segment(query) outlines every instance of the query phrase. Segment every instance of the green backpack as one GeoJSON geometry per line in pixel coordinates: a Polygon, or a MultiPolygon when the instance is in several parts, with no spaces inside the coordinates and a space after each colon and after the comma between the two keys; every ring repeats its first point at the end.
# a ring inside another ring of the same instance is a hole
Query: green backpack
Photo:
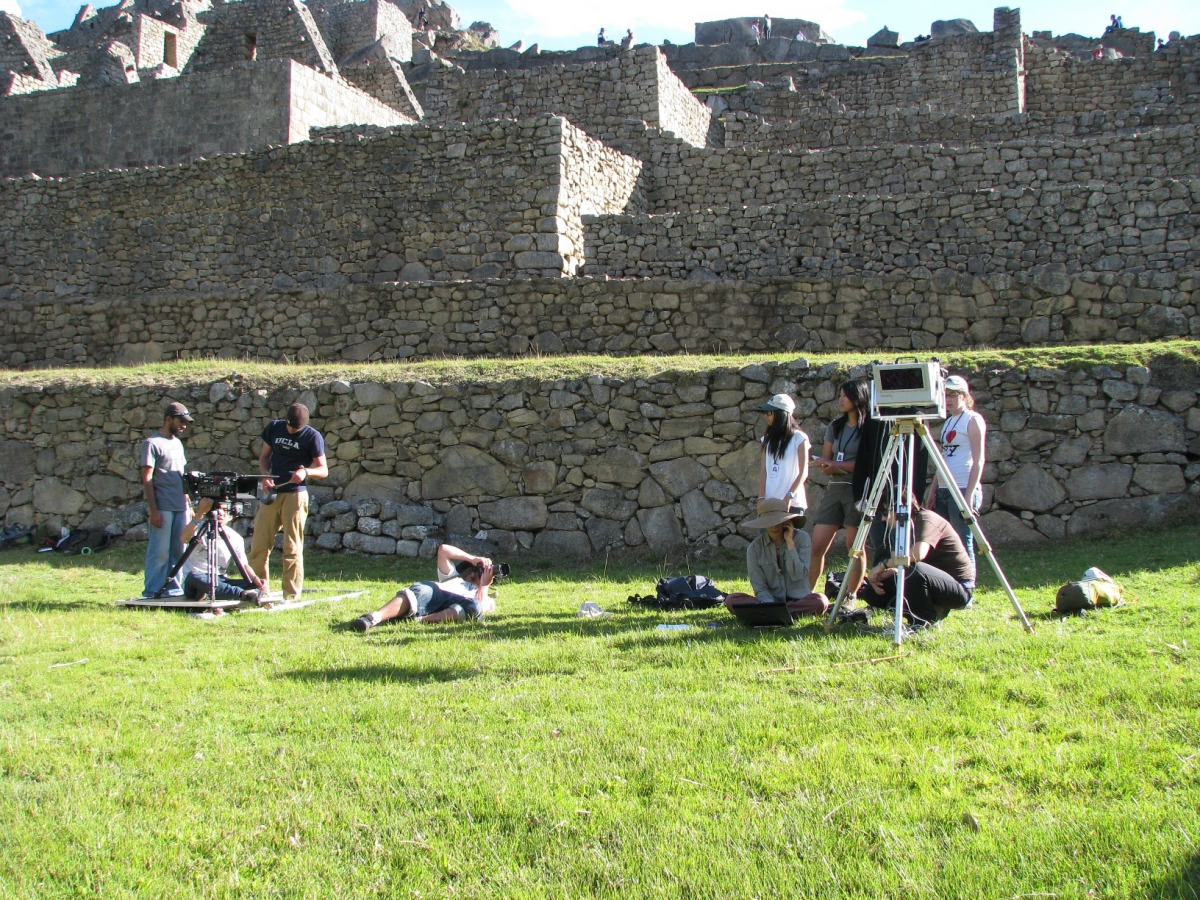
{"type": "Polygon", "coordinates": [[[1084,580],[1073,582],[1064,585],[1058,590],[1054,610],[1055,615],[1078,615],[1087,610],[1124,605],[1123,593],[1120,586],[1108,576],[1097,570],[1090,570],[1087,574],[1098,573],[1084,580]]]}

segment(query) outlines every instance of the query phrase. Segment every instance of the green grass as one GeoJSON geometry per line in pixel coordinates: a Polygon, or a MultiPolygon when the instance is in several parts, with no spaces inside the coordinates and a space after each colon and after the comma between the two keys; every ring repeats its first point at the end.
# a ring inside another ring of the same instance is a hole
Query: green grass
{"type": "MultiPolygon", "coordinates": [[[[897,357],[895,350],[860,353],[805,354],[798,352],[773,354],[604,357],[600,356],[532,357],[505,359],[444,359],[413,363],[270,363],[211,359],[174,361],[130,367],[29,370],[0,370],[0,386],[98,387],[208,383],[238,375],[257,385],[311,384],[338,378],[357,380],[398,381],[426,380],[435,383],[460,383],[531,378],[542,380],[569,379],[595,374],[625,378],[645,377],[668,372],[699,372],[721,367],[737,370],[754,363],[808,359],[813,368],[832,363],[844,367],[897,357]]],[[[991,367],[1042,367],[1072,369],[1104,364],[1113,366],[1142,365],[1167,357],[1195,366],[1200,359],[1200,342],[1183,340],[1140,344],[1114,344],[936,353],[946,366],[966,370],[991,367]]]]}
{"type": "MultiPolygon", "coordinates": [[[[395,585],[428,576],[428,563],[312,556],[309,587],[366,589],[369,597],[276,614],[244,613],[204,622],[175,613],[118,609],[111,602],[139,588],[140,548],[118,547],[90,560],[0,552],[0,897],[972,897],[1191,897],[1200,889],[1199,529],[1196,525],[1115,541],[999,555],[1039,633],[1024,634],[1002,595],[986,583],[976,606],[906,644],[904,658],[872,665],[835,666],[893,654],[878,634],[825,633],[817,623],[776,633],[744,631],[718,610],[663,615],[627,605],[627,594],[648,591],[660,572],[654,564],[597,560],[573,572],[525,563],[501,594],[499,614],[479,625],[379,627],[364,637],[343,624],[391,595],[395,585]],[[1099,564],[1140,598],[1128,607],[1062,622],[1046,617],[1056,586],[1099,564]],[[603,620],[580,620],[573,613],[587,599],[615,612],[603,620]],[[665,621],[692,623],[688,631],[660,632],[665,621]]],[[[734,559],[696,563],[727,589],[746,588],[734,559]]]]}

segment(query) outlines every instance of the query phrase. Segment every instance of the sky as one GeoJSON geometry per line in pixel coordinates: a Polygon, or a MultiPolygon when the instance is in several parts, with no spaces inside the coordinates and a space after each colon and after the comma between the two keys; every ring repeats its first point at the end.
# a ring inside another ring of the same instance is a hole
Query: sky
{"type": "MultiPolygon", "coordinates": [[[[637,41],[687,43],[694,39],[693,23],[730,17],[770,15],[775,18],[802,18],[819,23],[837,42],[861,47],[869,36],[884,26],[899,32],[902,41],[929,32],[932,20],[968,17],[981,30],[991,30],[993,3],[980,0],[910,0],[899,7],[891,0],[788,0],[756,8],[744,2],[731,3],[726,0],[606,0],[602,3],[555,0],[456,0],[450,4],[460,13],[463,27],[478,19],[489,22],[499,30],[504,47],[521,40],[526,48],[536,42],[544,49],[570,49],[593,43],[599,27],[606,27],[609,38],[618,38],[632,27],[637,41]]],[[[1110,0],[1107,7],[1083,0],[1038,0],[1021,6],[1023,31],[1049,30],[1058,35],[1073,32],[1089,36],[1100,36],[1112,13],[1123,15],[1124,25],[1154,32],[1164,38],[1174,29],[1186,36],[1200,33],[1200,0],[1145,0],[1125,9],[1110,0]]],[[[83,0],[0,0],[0,8],[34,19],[47,33],[69,27],[83,0]]],[[[92,0],[96,7],[115,5],[116,0],[92,0]]]]}

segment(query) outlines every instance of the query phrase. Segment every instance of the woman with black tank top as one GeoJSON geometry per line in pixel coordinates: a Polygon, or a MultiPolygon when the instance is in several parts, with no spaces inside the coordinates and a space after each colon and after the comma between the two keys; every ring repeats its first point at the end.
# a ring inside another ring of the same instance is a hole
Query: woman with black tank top
{"type": "Polygon", "coordinates": [[[864,378],[844,382],[840,387],[837,400],[842,414],[828,426],[825,434],[822,455],[813,463],[830,478],[814,520],[810,568],[810,581],[815,591],[824,593],[826,556],[839,530],[845,528],[847,548],[852,547],[860,516],[855,504],[852,482],[862,431],[868,421],[870,400],[868,383],[864,378]]]}

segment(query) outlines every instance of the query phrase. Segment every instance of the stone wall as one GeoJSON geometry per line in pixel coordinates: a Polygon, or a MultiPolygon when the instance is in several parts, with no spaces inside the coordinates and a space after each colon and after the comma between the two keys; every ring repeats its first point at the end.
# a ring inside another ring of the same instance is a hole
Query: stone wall
{"type": "Polygon", "coordinates": [[[1096,182],[1043,189],[1010,188],[962,192],[920,193],[878,197],[841,196],[820,202],[712,209],[654,216],[604,215],[585,219],[587,274],[617,277],[665,277],[682,279],[701,271],[731,278],[796,276],[816,272],[835,275],[929,275],[932,270],[951,268],[978,274],[1024,271],[1051,263],[1062,264],[1067,272],[1136,270],[1195,271],[1200,261],[1200,179],[1154,181],[1145,179],[1131,185],[1096,182]]]}
{"type": "Polygon", "coordinates": [[[1027,40],[1025,46],[1027,110],[1058,115],[1131,109],[1167,103],[1195,103],[1200,101],[1200,35],[1185,40],[1173,41],[1152,54],[1135,58],[1090,60],[1077,58],[1049,49],[1027,40]]]}
{"type": "Polygon", "coordinates": [[[357,143],[306,143],[199,161],[171,169],[112,172],[54,180],[16,180],[0,183],[0,297],[34,297],[42,293],[128,296],[160,290],[240,290],[248,296],[269,287],[330,287],[373,280],[485,277],[519,273],[561,275],[577,266],[583,242],[578,217],[584,195],[592,212],[627,209],[641,167],[633,160],[595,144],[562,119],[546,116],[522,122],[399,128],[357,143]],[[540,234],[575,236],[569,257],[532,246],[540,234]],[[563,153],[582,153],[588,147],[586,161],[565,171],[563,153]]]}
{"type": "Polygon", "coordinates": [[[831,148],[865,149],[887,144],[958,142],[962,143],[999,142],[1042,137],[1129,136],[1138,131],[1182,125],[1194,125],[1200,122],[1200,107],[1194,104],[1171,104],[1166,106],[1066,115],[1031,113],[1020,115],[976,115],[938,111],[928,107],[856,111],[828,105],[808,107],[797,120],[768,121],[759,116],[732,109],[722,114],[726,147],[773,151],[831,148]]]}
{"type": "Polygon", "coordinates": [[[435,65],[412,73],[412,84],[430,122],[475,122],[492,119],[519,119],[547,113],[564,116],[594,138],[606,141],[611,134],[624,132],[627,120],[640,120],[658,128],[676,130],[679,138],[702,147],[709,141],[719,144],[719,125],[713,124],[710,112],[686,90],[672,73],[657,48],[642,46],[632,51],[587,62],[548,65],[536,58],[503,68],[447,68],[435,65]]]}
{"type": "Polygon", "coordinates": [[[765,279],[741,282],[578,279],[401,284],[359,284],[337,289],[296,288],[256,292],[146,294],[137,298],[54,296],[23,302],[0,302],[0,356],[7,367],[89,366],[213,356],[349,361],[520,356],[529,352],[634,355],[888,348],[897,350],[1154,340],[1174,336],[1200,336],[1200,281],[1168,272],[1087,273],[1072,279],[1059,264],[1025,273],[979,277],[943,269],[929,277],[765,279]]]}
{"type": "Polygon", "coordinates": [[[290,60],[243,63],[225,71],[111,87],[53,90],[20,97],[0,98],[0,178],[26,175],[57,176],[102,169],[176,164],[219,153],[231,153],[307,139],[309,127],[359,121],[392,126],[409,120],[345,82],[334,81],[290,60]]]}
{"type": "MultiPolygon", "coordinates": [[[[491,552],[579,556],[643,547],[658,556],[708,547],[741,550],[752,535],[738,525],[751,516],[757,487],[762,400],[776,392],[794,393],[803,429],[816,436],[835,415],[836,385],[848,374],[833,363],[816,371],[799,361],[626,379],[597,376],[574,380],[452,384],[329,381],[266,391],[236,376],[213,384],[79,388],[11,385],[0,392],[0,511],[7,523],[106,526],[135,538],[145,533],[135,452],[139,441],[152,431],[166,399],[183,400],[197,418],[185,436],[190,468],[253,470],[261,425],[297,398],[311,406],[314,424],[325,436],[331,477],[315,491],[309,538],[316,548],[427,557],[442,537],[459,542],[482,530],[491,552]]],[[[1035,542],[1160,521],[1173,513],[1195,513],[1200,449],[1200,373],[1194,360],[1173,357],[1133,367],[990,369],[966,372],[989,429],[983,526],[995,541],[1035,542]]],[[[819,503],[824,477],[810,478],[809,506],[819,503]]]]}
{"type": "Polygon", "coordinates": [[[1127,183],[1144,178],[1165,178],[1200,174],[1200,151],[1195,124],[1129,135],[1106,134],[1093,137],[1065,139],[1046,137],[963,146],[936,144],[909,145],[880,143],[870,148],[825,150],[767,154],[743,149],[702,149],[667,141],[654,141],[649,163],[658,212],[821,200],[843,194],[894,194],[963,189],[1052,188],[1071,183],[1095,180],[1127,183]]]}

